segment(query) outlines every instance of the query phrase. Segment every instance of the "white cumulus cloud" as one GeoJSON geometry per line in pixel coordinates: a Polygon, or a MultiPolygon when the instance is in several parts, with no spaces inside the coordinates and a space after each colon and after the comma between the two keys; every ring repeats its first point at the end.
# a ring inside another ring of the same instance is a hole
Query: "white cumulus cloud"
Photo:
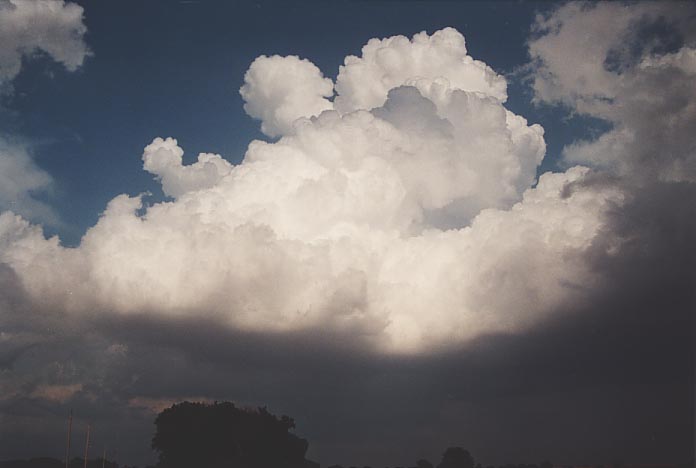
{"type": "MultiPolygon", "coordinates": [[[[74,71],[81,66],[89,51],[84,41],[86,27],[83,22],[83,8],[79,5],[61,0],[0,0],[0,96],[10,91],[13,79],[21,72],[22,60],[43,52],[70,71],[74,71]]],[[[0,135],[0,211],[11,210],[32,220],[41,221],[54,225],[58,223],[57,217],[50,207],[35,196],[46,191],[51,188],[52,178],[35,164],[25,145],[13,142],[11,138],[0,135]]]]}
{"type": "MultiPolygon", "coordinates": [[[[517,332],[533,326],[595,281],[582,256],[602,228],[606,210],[623,200],[619,189],[588,183],[588,168],[574,167],[563,173],[542,175],[535,187],[535,172],[545,153],[543,129],[504,109],[505,82],[485,65],[467,58],[463,37],[450,28],[429,36],[421,32],[412,41],[399,37],[370,41],[362,51],[368,68],[386,72],[375,98],[365,99],[358,78],[370,87],[373,79],[345,71],[357,62],[349,57],[341,73],[352,78],[339,91],[337,110],[313,107],[329,95],[327,83],[309,62],[279,58],[261,62],[284,68],[289,62],[318,80],[316,90],[287,88],[271,99],[251,98],[264,121],[293,125],[277,142],[252,141],[241,164],[233,166],[217,155],[201,154],[195,164],[182,166],[182,150],[174,139],[157,138],[143,151],[144,168],[159,180],[170,200],[145,207],[141,198],[121,195],[112,200],[77,248],[63,248],[57,238],[45,239],[40,228],[11,213],[0,214],[0,261],[10,267],[34,302],[68,314],[111,313],[212,319],[233,330],[273,333],[322,333],[378,352],[415,353],[465,343],[486,333],[517,332]],[[412,65],[372,62],[381,44],[412,65]],[[277,109],[290,100],[294,111],[276,121],[277,109]]],[[[275,80],[250,79],[247,73],[246,92],[256,96],[272,96],[279,86],[275,80]]]]}
{"type": "Polygon", "coordinates": [[[244,77],[245,84],[240,88],[240,93],[245,101],[244,109],[249,115],[262,121],[262,132],[273,137],[283,135],[292,131],[293,122],[299,118],[315,116],[334,106],[327,98],[333,96],[333,82],[328,78],[324,78],[320,70],[308,60],[293,56],[282,57],[275,55],[270,57],[260,56],[253,62],[244,77]]]}
{"type": "Polygon", "coordinates": [[[30,57],[40,51],[47,54],[54,60],[65,66],[71,72],[81,66],[89,51],[84,41],[86,30],[83,20],[83,8],[75,3],[58,0],[1,0],[0,5],[0,85],[8,83],[20,72],[23,57],[30,57]]]}
{"type": "Polygon", "coordinates": [[[170,138],[165,139],[157,138],[145,148],[143,155],[144,169],[156,176],[160,181],[165,194],[172,197],[178,197],[187,192],[213,187],[226,175],[231,171],[232,166],[219,155],[208,153],[199,154],[197,162],[187,166],[182,165],[183,150],[177,144],[177,140],[170,138]]]}
{"type": "Polygon", "coordinates": [[[35,164],[25,145],[18,143],[14,143],[0,137],[0,212],[4,210],[11,210],[24,216],[31,220],[47,222],[53,224],[57,223],[57,218],[49,206],[35,197],[38,194],[50,191],[53,181],[50,175],[35,164]]]}
{"type": "Polygon", "coordinates": [[[340,68],[336,83],[336,108],[342,112],[347,112],[359,109],[369,109],[380,106],[384,103],[390,89],[417,80],[445,80],[451,88],[480,93],[505,102],[507,84],[505,79],[484,63],[474,59],[467,54],[464,37],[454,28],[446,28],[429,35],[424,32],[414,35],[411,40],[403,36],[395,36],[383,39],[371,39],[362,49],[362,57],[349,56],[340,68]]]}

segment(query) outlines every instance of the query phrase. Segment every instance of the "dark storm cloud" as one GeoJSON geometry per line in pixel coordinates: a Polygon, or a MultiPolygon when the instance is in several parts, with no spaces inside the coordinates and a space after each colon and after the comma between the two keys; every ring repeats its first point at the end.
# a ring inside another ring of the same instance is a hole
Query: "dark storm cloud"
{"type": "MultiPolygon", "coordinates": [[[[455,352],[418,358],[377,357],[338,349],[325,337],[309,336],[283,337],[232,333],[212,323],[152,319],[148,317],[97,319],[84,327],[93,330],[90,337],[64,330],[60,341],[39,346],[43,359],[60,358],[66,366],[80,370],[73,380],[84,382],[84,393],[90,392],[95,403],[80,395],[58,410],[52,405],[31,405],[23,398],[11,405],[13,421],[48,417],[59,432],[68,406],[76,407],[80,413],[111,433],[140,435],[122,454],[140,457],[147,453],[153,413],[128,405],[135,398],[167,399],[188,398],[230,399],[245,404],[268,404],[271,410],[296,416],[299,434],[309,439],[313,454],[325,463],[407,463],[421,456],[433,458],[448,444],[464,444],[484,461],[536,460],[546,456],[562,461],[598,461],[616,459],[651,461],[679,461],[689,456],[693,432],[693,329],[694,239],[696,224],[693,201],[696,191],[692,184],[654,184],[633,195],[632,201],[611,213],[606,233],[598,238],[586,257],[602,280],[602,286],[591,290],[560,319],[526,334],[486,336],[455,352]],[[112,343],[123,345],[118,358],[104,366],[112,343]],[[616,237],[626,241],[616,250],[616,237]]],[[[25,368],[29,374],[39,368],[34,364],[25,368]]],[[[42,434],[48,443],[55,433],[42,434]]]]}

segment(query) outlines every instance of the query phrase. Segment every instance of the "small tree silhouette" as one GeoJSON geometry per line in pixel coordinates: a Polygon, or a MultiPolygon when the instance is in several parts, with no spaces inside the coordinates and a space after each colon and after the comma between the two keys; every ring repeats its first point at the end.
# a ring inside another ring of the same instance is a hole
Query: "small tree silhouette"
{"type": "Polygon", "coordinates": [[[475,463],[473,458],[468,451],[460,447],[451,447],[446,449],[445,453],[443,454],[442,461],[438,464],[437,468],[474,468],[475,463]]]}
{"type": "Polygon", "coordinates": [[[287,431],[294,428],[294,421],[286,416],[277,417],[267,411],[265,407],[254,410],[241,409],[229,402],[224,402],[211,404],[183,402],[166,409],[158,415],[155,421],[156,433],[152,441],[152,446],[159,454],[158,468],[300,468],[309,463],[304,459],[308,446],[308,442],[287,431]]]}

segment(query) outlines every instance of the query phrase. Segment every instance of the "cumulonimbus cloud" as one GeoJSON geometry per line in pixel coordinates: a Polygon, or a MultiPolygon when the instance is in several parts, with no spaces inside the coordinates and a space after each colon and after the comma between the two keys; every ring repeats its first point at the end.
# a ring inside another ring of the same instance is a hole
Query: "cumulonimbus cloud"
{"type": "Polygon", "coordinates": [[[170,200],[144,207],[142,197],[116,196],[77,248],[64,248],[57,238],[46,239],[40,229],[11,212],[0,214],[0,261],[12,268],[33,301],[67,314],[91,312],[211,318],[235,330],[280,333],[308,332],[331,333],[378,352],[414,353],[460,344],[487,333],[522,331],[539,322],[595,281],[582,256],[602,227],[604,212],[623,199],[620,189],[583,183],[589,170],[578,166],[563,173],[545,173],[534,187],[536,170],[545,153],[543,130],[504,108],[506,79],[467,55],[462,35],[450,28],[435,33],[368,41],[361,58],[348,57],[336,83],[337,99],[330,101],[330,83],[310,62],[296,58],[261,58],[253,63],[242,91],[250,114],[261,119],[267,133],[283,136],[276,142],[252,141],[241,164],[234,166],[216,154],[201,154],[193,165],[182,165],[182,150],[173,138],[157,138],[143,151],[144,168],[160,180],[170,200]],[[265,74],[292,77],[285,83],[264,79],[265,74]]]}

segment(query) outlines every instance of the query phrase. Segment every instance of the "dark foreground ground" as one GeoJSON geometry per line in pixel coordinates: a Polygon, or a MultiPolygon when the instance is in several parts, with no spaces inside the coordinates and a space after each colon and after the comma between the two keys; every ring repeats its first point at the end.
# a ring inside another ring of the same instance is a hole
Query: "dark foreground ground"
{"type": "MultiPolygon", "coordinates": [[[[41,458],[34,458],[27,460],[14,460],[0,461],[0,468],[65,468],[65,462],[54,458],[43,457],[41,458]]],[[[613,463],[602,465],[551,465],[555,468],[694,468],[686,464],[681,465],[665,464],[632,464],[613,463]]],[[[125,465],[120,465],[113,461],[98,459],[88,460],[87,468],[138,468],[125,465]]],[[[484,468],[539,468],[540,465],[532,464],[509,464],[496,467],[488,466],[484,468]]],[[[84,468],[84,459],[78,458],[73,458],[70,463],[69,468],[84,468]]],[[[339,465],[334,465],[327,468],[344,468],[339,465]]],[[[371,468],[369,467],[346,467],[349,468],[371,468]]],[[[156,468],[153,466],[147,466],[143,468],[156,468]]]]}

